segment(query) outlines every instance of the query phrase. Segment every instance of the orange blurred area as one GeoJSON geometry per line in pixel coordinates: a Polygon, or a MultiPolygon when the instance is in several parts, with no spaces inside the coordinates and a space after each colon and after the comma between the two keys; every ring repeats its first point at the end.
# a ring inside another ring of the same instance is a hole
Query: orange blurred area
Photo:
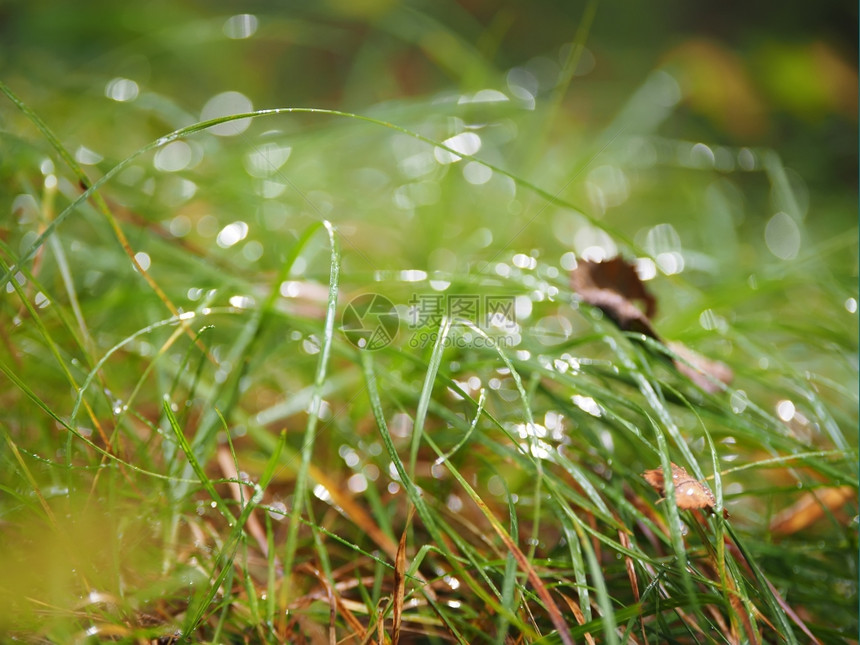
{"type": "Polygon", "coordinates": [[[791,44],[766,41],[745,57],[724,43],[712,39],[692,38],[666,53],[664,61],[677,70],[685,91],[687,103],[692,110],[708,118],[713,124],[739,141],[760,140],[772,129],[774,114],[785,113],[802,120],[819,121],[833,114],[856,123],[858,106],[858,85],[856,68],[826,42],[814,41],[803,44],[791,44]]]}

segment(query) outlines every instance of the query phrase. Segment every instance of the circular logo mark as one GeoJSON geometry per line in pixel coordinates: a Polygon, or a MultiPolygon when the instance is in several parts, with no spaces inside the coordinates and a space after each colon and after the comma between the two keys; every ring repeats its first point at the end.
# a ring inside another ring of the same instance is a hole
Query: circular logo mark
{"type": "Polygon", "coordinates": [[[349,302],[343,313],[341,323],[341,329],[350,343],[361,350],[374,350],[381,349],[389,345],[397,335],[399,327],[399,316],[393,303],[385,297],[378,294],[369,293],[357,297],[349,302]]]}

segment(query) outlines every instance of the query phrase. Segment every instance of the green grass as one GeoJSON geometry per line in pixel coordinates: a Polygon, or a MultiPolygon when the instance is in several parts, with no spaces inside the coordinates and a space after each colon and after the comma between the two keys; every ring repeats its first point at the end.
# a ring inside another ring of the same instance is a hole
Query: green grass
{"type": "MultiPolygon", "coordinates": [[[[857,232],[849,194],[825,217],[774,149],[703,142],[734,165],[722,170],[687,157],[692,143],[667,133],[682,125],[670,68],[653,72],[599,124],[570,122],[560,112],[565,83],[532,113],[514,102],[458,103],[457,95],[378,104],[360,113],[289,107],[196,123],[162,96],[146,93],[124,116],[135,140],[145,139],[148,118],[171,126],[97,164],[81,167],[61,127],[3,82],[2,178],[14,214],[0,241],[2,404],[0,458],[0,633],[27,642],[168,642],[378,642],[393,635],[395,616],[402,608],[400,639],[426,642],[736,642],[841,643],[857,638],[857,232]],[[705,393],[672,365],[673,352],[654,340],[620,330],[570,290],[569,255],[595,246],[639,259],[683,258],[683,271],[659,271],[647,284],[658,298],[657,331],[731,367],[735,380],[715,393],[705,393]],[[340,329],[348,302],[365,293],[381,294],[400,307],[399,335],[377,351],[359,350],[340,329]],[[518,305],[506,328],[463,317],[443,317],[423,329],[409,329],[409,299],[436,295],[452,300],[491,296],[518,305]],[[698,514],[661,501],[640,473],[675,462],[708,483],[717,498],[717,514],[698,514]],[[779,534],[771,520],[806,495],[848,491],[800,529],[779,534]],[[783,260],[767,249],[766,223],[779,210],[796,226],[800,249],[783,260]],[[450,136],[477,132],[482,149],[454,163],[444,163],[450,136]],[[155,168],[153,159],[181,140],[194,161],[174,173],[155,168]],[[208,128],[247,116],[253,121],[242,136],[215,137],[208,128]],[[283,167],[266,167],[280,153],[270,145],[292,148],[283,167]],[[405,579],[403,605],[394,600],[396,577],[405,579]],[[406,561],[395,567],[402,535],[406,561]]],[[[583,43],[595,8],[591,4],[576,40],[583,43]]]]}

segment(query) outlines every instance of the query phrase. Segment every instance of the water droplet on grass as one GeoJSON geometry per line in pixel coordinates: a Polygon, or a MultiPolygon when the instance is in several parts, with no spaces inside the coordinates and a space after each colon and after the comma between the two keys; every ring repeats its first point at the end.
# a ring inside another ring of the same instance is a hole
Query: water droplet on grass
{"type": "Polygon", "coordinates": [[[748,405],[749,401],[746,393],[742,390],[738,390],[733,392],[730,398],[730,405],[733,411],[737,414],[742,413],[748,405]]]}

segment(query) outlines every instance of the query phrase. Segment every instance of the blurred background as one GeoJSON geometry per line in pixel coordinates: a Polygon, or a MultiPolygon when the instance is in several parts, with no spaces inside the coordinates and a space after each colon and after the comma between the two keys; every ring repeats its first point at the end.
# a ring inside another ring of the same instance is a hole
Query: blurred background
{"type": "MultiPolygon", "coordinates": [[[[715,257],[728,270],[761,241],[768,223],[784,244],[776,256],[802,254],[854,225],[857,181],[857,6],[846,2],[789,5],[734,3],[711,7],[679,2],[619,8],[602,3],[396,2],[391,0],[329,1],[305,7],[259,2],[235,3],[157,2],[135,5],[98,2],[37,4],[11,1],[0,4],[0,58],[4,79],[51,126],[95,176],[152,139],[197,120],[234,111],[279,107],[315,107],[342,110],[389,120],[441,141],[468,130],[478,134],[479,156],[551,192],[561,195],[631,237],[644,241],[647,226],[668,220],[682,242],[715,257]],[[798,202],[792,208],[769,199],[770,186],[761,177],[765,159],[738,153],[741,148],[777,149],[798,202]],[[584,45],[569,83],[562,72],[577,38],[584,45]],[[792,221],[770,220],[776,212],[787,212],[792,221]],[[501,92],[474,101],[481,89],[501,92]]],[[[491,250],[543,206],[532,196],[487,178],[487,169],[427,161],[427,146],[395,133],[341,119],[301,115],[257,120],[232,141],[222,136],[217,146],[257,147],[266,134],[291,161],[286,167],[295,185],[278,194],[278,205],[253,204],[260,222],[291,201],[297,209],[313,207],[296,192],[319,193],[317,208],[328,209],[333,220],[371,219],[355,244],[385,244],[393,265],[453,269],[451,256],[415,248],[415,230],[435,237],[442,217],[421,217],[422,211],[469,215],[448,220],[449,237],[463,239],[487,227],[494,233],[491,250]],[[501,210],[512,223],[512,230],[494,230],[501,210]],[[486,197],[493,206],[475,212],[486,197]],[[381,222],[370,213],[385,209],[381,222]]],[[[172,222],[179,232],[190,224],[189,239],[211,243],[203,209],[187,181],[247,195],[255,173],[202,150],[217,145],[202,138],[119,180],[133,189],[149,181],[153,200],[126,204],[148,221],[172,222]]],[[[519,246],[545,246],[551,223],[556,243],[573,245],[567,234],[578,222],[547,209],[519,235],[519,246]]],[[[5,129],[29,138],[31,131],[6,104],[2,112],[5,129]]],[[[16,157],[5,154],[6,173],[16,157]]],[[[263,230],[251,226],[248,241],[263,230]]]]}
{"type": "MultiPolygon", "coordinates": [[[[195,307],[208,289],[234,279],[221,300],[264,284],[282,263],[287,243],[322,216],[337,224],[344,246],[344,292],[380,289],[401,300],[411,288],[398,272],[412,270],[462,278],[523,253],[555,268],[547,277],[563,287],[575,254],[599,259],[619,252],[639,258],[643,277],[668,276],[654,285],[669,316],[658,323],[670,337],[714,331],[724,316],[748,330],[773,323],[769,307],[807,312],[821,306],[850,314],[856,312],[857,236],[857,6],[846,2],[805,5],[731,3],[713,7],[682,2],[620,8],[603,3],[329,1],[308,6],[261,2],[38,3],[6,2],[0,5],[0,65],[5,83],[45,120],[93,180],[157,137],[204,119],[255,109],[292,107],[343,110],[399,126],[492,164],[465,160],[390,127],[330,114],[296,113],[225,124],[143,155],[108,183],[107,192],[141,260],[179,307],[195,307]],[[793,274],[788,291],[760,285],[793,274]],[[718,314],[700,301],[705,288],[718,314]],[[731,314],[719,314],[719,302],[731,304],[731,314]]],[[[0,169],[6,202],[20,225],[0,224],[13,249],[32,244],[40,215],[19,186],[55,173],[47,142],[8,100],[0,108],[4,140],[0,169]]],[[[87,212],[62,224],[78,240],[72,252],[84,257],[97,249],[101,262],[81,276],[85,301],[128,302],[129,287],[107,268],[119,264],[127,278],[133,269],[87,212]]],[[[328,264],[311,262],[307,277],[325,284],[328,264]]],[[[79,194],[73,180],[59,181],[59,202],[79,194]]],[[[128,315],[129,332],[152,318],[128,315]]],[[[147,288],[132,297],[156,302],[147,288]]],[[[110,308],[95,307],[109,326],[110,308]]]]}
{"type": "MultiPolygon", "coordinates": [[[[379,1],[321,3],[309,9],[265,3],[223,3],[165,2],[130,5],[102,2],[32,4],[8,1],[0,6],[0,61],[6,82],[32,106],[96,175],[147,142],[198,119],[227,112],[276,107],[321,107],[374,115],[443,141],[467,127],[481,131],[481,156],[555,194],[586,162],[563,196],[602,217],[632,238],[657,216],[672,223],[681,240],[701,248],[719,233],[723,250],[705,249],[733,268],[747,241],[759,241],[771,216],[786,209],[768,202],[766,181],[738,162],[740,147],[777,148],[799,203],[783,226],[791,240],[798,226],[805,251],[850,227],[856,215],[857,149],[856,5],[846,2],[807,6],[729,4],[711,8],[678,1],[623,9],[597,3],[410,3],[379,1]],[[579,31],[585,47],[568,86],[560,74],[579,31]],[[506,96],[467,108],[475,93],[489,88],[506,96]],[[705,179],[713,189],[692,197],[703,172],[718,168],[705,179]],[[728,148],[716,159],[714,149],[691,149],[695,143],[728,148]],[[654,70],[666,70],[670,77],[654,81],[654,70]],[[730,211],[730,221],[719,224],[719,211],[730,211]]],[[[399,247],[416,266],[434,262],[396,231],[432,233],[436,223],[407,222],[442,199],[471,214],[457,225],[478,231],[512,200],[474,167],[464,186],[454,185],[445,165],[424,160],[426,146],[393,133],[342,120],[301,115],[290,118],[257,120],[239,141],[219,144],[247,147],[270,130],[289,134],[295,189],[324,192],[333,220],[384,203],[387,231],[362,234],[399,247]],[[492,193],[500,203],[481,214],[470,207],[492,193]],[[400,176],[386,177],[371,171],[396,160],[400,176]]],[[[238,167],[211,168],[214,161],[195,145],[175,150],[166,168],[147,168],[137,181],[155,180],[154,200],[129,206],[148,220],[167,220],[178,211],[205,232],[186,196],[179,178],[215,181],[225,189],[248,193],[251,177],[238,167]]],[[[547,226],[531,225],[519,243],[544,245],[547,226]]],[[[542,207],[529,196],[516,196],[526,217],[542,207]]],[[[564,229],[566,219],[545,211],[539,219],[564,229]]],[[[14,131],[19,115],[3,109],[6,129],[14,131]]],[[[279,198],[308,207],[292,188],[279,198]]],[[[450,269],[450,257],[437,254],[439,268],[450,269]]],[[[120,182],[134,187],[134,176],[120,182]]]]}

